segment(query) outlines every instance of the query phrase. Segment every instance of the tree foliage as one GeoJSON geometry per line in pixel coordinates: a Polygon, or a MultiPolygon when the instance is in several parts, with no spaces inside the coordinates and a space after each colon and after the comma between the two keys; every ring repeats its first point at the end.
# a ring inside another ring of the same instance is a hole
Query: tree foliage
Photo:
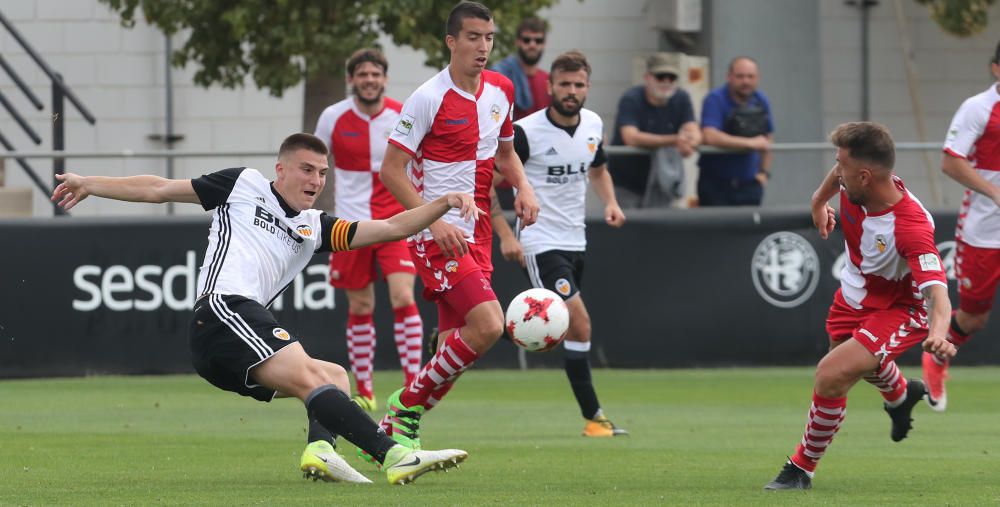
{"type": "Polygon", "coordinates": [[[947,33],[961,37],[968,37],[982,32],[987,26],[989,7],[994,4],[996,0],[916,0],[917,2],[930,8],[932,17],[943,30],[947,33]]]}
{"type": "MultiPolygon", "coordinates": [[[[174,66],[196,65],[194,82],[205,87],[216,84],[229,88],[241,86],[249,75],[258,86],[277,96],[304,79],[322,75],[340,75],[347,56],[360,47],[373,46],[381,33],[388,34],[394,43],[413,47],[426,53],[428,66],[440,67],[448,61],[447,49],[443,42],[447,17],[456,0],[274,0],[249,2],[241,0],[100,0],[121,16],[123,26],[133,26],[138,15],[167,34],[187,37],[182,46],[172,54],[174,66]]],[[[552,4],[556,0],[500,0],[487,3],[494,13],[498,32],[493,56],[505,54],[513,47],[514,31],[520,20],[552,4]]]]}

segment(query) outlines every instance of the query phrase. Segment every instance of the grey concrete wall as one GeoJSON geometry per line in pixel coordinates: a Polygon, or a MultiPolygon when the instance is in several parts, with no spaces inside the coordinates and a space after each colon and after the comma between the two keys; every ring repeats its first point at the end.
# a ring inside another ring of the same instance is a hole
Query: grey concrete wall
{"type": "MultiPolygon", "coordinates": [[[[711,80],[714,87],[724,85],[729,61],[735,56],[746,55],[758,60],[760,71],[760,89],[769,97],[774,117],[776,142],[807,142],[821,140],[823,133],[821,72],[819,56],[819,5],[815,2],[796,0],[707,0],[708,21],[711,25],[709,47],[711,62],[711,80]]],[[[825,172],[821,154],[805,152],[776,152],[772,169],[772,180],[765,193],[764,206],[802,206],[825,172]]]]}
{"type": "MultiPolygon", "coordinates": [[[[0,0],[0,10],[63,78],[97,119],[97,125],[89,125],[70,103],[66,102],[66,150],[75,151],[163,150],[164,144],[146,137],[165,132],[165,40],[162,33],[139,20],[133,29],[121,28],[116,14],[96,0],[0,0]]],[[[202,88],[193,84],[193,68],[173,70],[175,132],[186,137],[174,147],[179,150],[224,150],[255,151],[275,149],[285,135],[300,130],[303,95],[302,85],[288,90],[282,98],[275,98],[248,82],[243,89],[202,88]]],[[[0,114],[0,131],[21,151],[51,151],[51,89],[48,80],[6,30],[0,29],[0,51],[44,103],[44,111],[36,111],[5,73],[0,73],[0,89],[44,139],[42,145],[35,147],[7,113],[0,114]]],[[[67,160],[67,171],[118,176],[146,173],[164,174],[166,165],[163,160],[95,160],[67,160]]],[[[176,178],[195,177],[206,172],[239,165],[251,165],[269,173],[275,161],[270,157],[261,159],[181,159],[175,165],[176,178]]],[[[94,199],[73,210],[74,215],[165,215],[166,206],[141,205],[94,199]]],[[[8,164],[7,185],[32,188],[34,215],[51,216],[51,206],[14,162],[8,164]]],[[[47,159],[32,159],[30,163],[47,182],[51,177],[51,162],[47,159]]],[[[178,213],[203,214],[199,206],[177,205],[178,213]]],[[[177,35],[173,43],[177,48],[185,38],[177,35]]]]}
{"type": "MultiPolygon", "coordinates": [[[[930,17],[928,9],[911,0],[901,0],[907,26],[903,31],[911,40],[918,99],[923,108],[927,139],[920,139],[906,78],[903,50],[899,40],[900,28],[896,20],[894,0],[881,0],[870,12],[870,119],[886,124],[892,131],[897,141],[917,141],[942,142],[952,116],[963,100],[986,89],[994,80],[989,71],[989,60],[1000,36],[1000,5],[990,6],[988,27],[983,33],[964,39],[945,34],[930,17]]],[[[821,1],[820,6],[820,29],[823,131],[827,132],[841,122],[860,120],[861,106],[860,54],[861,42],[858,9],[838,1],[821,1]]],[[[929,152],[930,167],[920,152],[900,152],[897,158],[897,171],[906,181],[911,190],[929,205],[950,208],[958,206],[962,192],[961,187],[939,173],[940,151],[929,152]],[[939,198],[933,199],[935,188],[939,198]]],[[[825,154],[826,164],[832,163],[832,154],[825,154]]]]}

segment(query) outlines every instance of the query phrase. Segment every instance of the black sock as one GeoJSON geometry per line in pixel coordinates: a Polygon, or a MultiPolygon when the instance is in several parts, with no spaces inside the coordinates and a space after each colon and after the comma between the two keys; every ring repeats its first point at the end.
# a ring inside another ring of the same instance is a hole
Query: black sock
{"type": "Polygon", "coordinates": [[[323,440],[329,442],[332,446],[336,447],[336,438],[334,435],[315,419],[310,417],[309,419],[307,443],[323,440]]]}
{"type": "Polygon", "coordinates": [[[378,462],[382,463],[388,450],[396,444],[348,395],[333,385],[325,385],[314,390],[306,399],[306,405],[310,419],[315,420],[330,432],[340,435],[375,458],[378,462]]]}
{"type": "Polygon", "coordinates": [[[601,408],[592,384],[590,364],[586,352],[566,350],[564,367],[572,389],[584,418],[589,419],[596,417],[601,408]]]}

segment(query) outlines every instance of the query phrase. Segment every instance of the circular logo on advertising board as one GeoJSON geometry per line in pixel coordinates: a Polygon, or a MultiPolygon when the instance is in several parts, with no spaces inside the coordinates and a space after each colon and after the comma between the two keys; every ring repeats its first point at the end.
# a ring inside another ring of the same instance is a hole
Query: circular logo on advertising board
{"type": "Polygon", "coordinates": [[[751,264],[751,274],[754,286],[761,297],[772,305],[782,308],[793,308],[807,300],[816,289],[819,279],[819,259],[815,251],[806,239],[795,233],[782,231],[771,234],[762,240],[754,252],[751,264]]]}

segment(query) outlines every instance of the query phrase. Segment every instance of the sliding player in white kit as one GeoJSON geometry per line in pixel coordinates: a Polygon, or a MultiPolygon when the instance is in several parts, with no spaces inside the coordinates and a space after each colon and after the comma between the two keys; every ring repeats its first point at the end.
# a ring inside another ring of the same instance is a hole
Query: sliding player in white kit
{"type": "Polygon", "coordinates": [[[267,402],[276,397],[293,396],[304,402],[309,420],[308,444],[302,456],[300,467],[307,477],[332,481],[371,483],[334,451],[336,434],[346,438],[380,462],[390,483],[404,484],[427,472],[448,468],[464,460],[468,454],[461,450],[416,451],[394,443],[349,396],[348,376],[341,366],[309,357],[293,335],[281,327],[267,308],[318,252],[339,252],[403,238],[423,229],[455,207],[464,219],[475,219],[480,214],[471,195],[452,193],[386,220],[345,221],[311,208],[324,185],[328,169],[326,145],[317,137],[304,133],[290,135],[281,145],[275,170],[278,177],[271,183],[255,169],[243,167],[222,170],[193,179],[167,179],[151,175],[123,177],[81,176],[70,173],[55,176],[61,182],[53,191],[52,200],[68,210],[90,195],[123,201],[156,203],[175,202],[199,204],[206,210],[214,210],[204,262],[198,278],[198,298],[189,332],[193,366],[201,376],[218,388],[267,402]]]}
{"type": "MultiPolygon", "coordinates": [[[[607,437],[627,435],[627,431],[614,425],[603,413],[593,385],[588,355],[591,345],[591,321],[580,291],[586,246],[585,225],[585,202],[588,180],[605,205],[604,216],[609,226],[618,227],[624,225],[625,217],[617,202],[602,146],[603,126],[601,118],[595,113],[583,108],[588,92],[591,69],[583,53],[572,51],[558,56],[552,63],[549,79],[550,106],[515,122],[514,148],[524,165],[526,174],[544,211],[533,226],[520,230],[518,238],[525,254],[521,262],[533,286],[554,291],[565,300],[570,314],[570,325],[565,341],[565,371],[586,423],[582,434],[589,437],[607,437]]],[[[503,244],[510,244],[513,233],[507,224],[493,221],[503,244]]]]}
{"type": "MultiPolygon", "coordinates": [[[[389,133],[399,120],[402,104],[384,95],[388,65],[384,55],[376,49],[364,48],[355,52],[347,61],[346,72],[353,92],[351,96],[326,108],[318,119],[315,135],[327,143],[334,172],[335,215],[347,220],[386,219],[404,210],[381,182],[379,175],[389,133]]],[[[346,335],[350,366],[355,378],[356,392],[353,399],[366,410],[376,410],[373,383],[373,365],[377,340],[373,319],[375,300],[373,283],[377,279],[376,266],[388,285],[390,302],[395,316],[394,337],[404,375],[403,385],[408,385],[421,367],[422,321],[413,296],[416,271],[404,239],[331,255],[330,264],[330,285],[345,291],[349,305],[346,335]]]]}

